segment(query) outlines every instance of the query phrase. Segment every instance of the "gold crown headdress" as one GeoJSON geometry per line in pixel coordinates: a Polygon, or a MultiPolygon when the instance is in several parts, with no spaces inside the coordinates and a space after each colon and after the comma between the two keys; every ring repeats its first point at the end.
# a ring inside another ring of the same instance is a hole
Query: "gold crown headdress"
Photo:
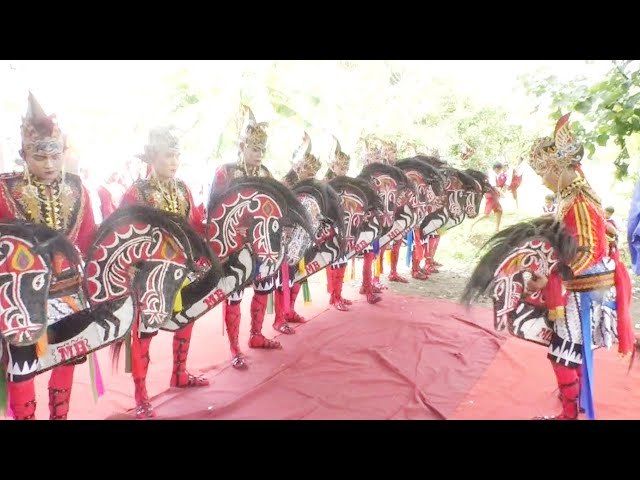
{"type": "Polygon", "coordinates": [[[540,138],[535,141],[530,153],[529,159],[529,163],[533,170],[541,177],[545,175],[550,171],[559,174],[568,168],[579,164],[584,154],[584,147],[576,138],[570,130],[569,122],[570,112],[560,118],[556,125],[553,138],[548,137],[540,138]]]}
{"type": "Polygon", "coordinates": [[[257,147],[266,150],[268,136],[267,131],[268,123],[266,122],[257,123],[254,115],[252,111],[248,106],[242,105],[242,107],[245,119],[240,134],[239,142],[251,147],[257,147]]]}
{"type": "Polygon", "coordinates": [[[392,141],[384,140],[385,141],[381,141],[381,154],[382,160],[387,163],[388,163],[388,156],[390,153],[394,153],[397,155],[398,151],[396,143],[392,141]]]}
{"type": "Polygon", "coordinates": [[[51,155],[62,154],[64,150],[64,139],[56,120],[55,114],[47,116],[43,109],[31,92],[29,92],[27,113],[22,120],[21,130],[22,142],[22,149],[25,154],[33,154],[40,153],[46,155],[51,155]]]}
{"type": "Polygon", "coordinates": [[[328,162],[329,166],[332,170],[335,168],[341,168],[345,170],[349,169],[350,156],[343,152],[342,152],[340,144],[337,138],[333,136],[335,142],[335,146],[334,150],[330,153],[328,162]]]}
{"type": "Polygon", "coordinates": [[[161,152],[178,153],[180,152],[180,145],[176,130],[174,126],[159,126],[150,130],[148,139],[144,149],[144,153],[136,156],[146,163],[149,163],[154,155],[161,152]]]}
{"type": "Polygon", "coordinates": [[[314,177],[321,168],[321,163],[318,158],[311,153],[312,146],[310,137],[305,130],[302,144],[297,148],[293,155],[292,162],[293,164],[292,168],[297,173],[300,178],[307,178],[314,177]]]}
{"type": "Polygon", "coordinates": [[[364,160],[364,164],[377,163],[383,163],[382,152],[382,141],[375,136],[369,136],[364,139],[365,149],[364,160]]]}

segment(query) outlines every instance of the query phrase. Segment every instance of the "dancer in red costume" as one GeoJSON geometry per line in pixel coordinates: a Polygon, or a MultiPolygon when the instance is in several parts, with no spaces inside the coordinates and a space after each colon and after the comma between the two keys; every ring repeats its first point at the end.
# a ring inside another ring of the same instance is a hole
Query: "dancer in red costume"
{"type": "Polygon", "coordinates": [[[523,175],[521,171],[521,166],[523,162],[523,158],[520,158],[518,165],[512,168],[511,179],[508,189],[512,194],[513,197],[516,204],[516,209],[520,208],[519,207],[517,191],[520,186],[522,182],[523,175]]]}
{"type": "MultiPolygon", "coordinates": [[[[215,172],[212,187],[212,192],[226,188],[231,180],[235,178],[250,176],[273,178],[269,170],[262,164],[268,137],[265,122],[258,123],[249,107],[244,106],[245,121],[240,134],[238,161],[221,165],[215,172]]],[[[254,283],[254,293],[251,305],[251,330],[249,342],[249,348],[280,349],[282,344],[274,340],[266,338],[262,333],[262,328],[267,307],[269,294],[274,289],[274,281],[271,277],[265,280],[259,280],[254,283]]],[[[239,332],[241,316],[240,305],[243,295],[243,289],[229,296],[225,305],[224,316],[232,358],[232,366],[237,369],[246,369],[247,365],[239,346],[239,332]]]]}
{"type": "MultiPolygon", "coordinates": [[[[302,143],[294,153],[292,160],[292,168],[283,179],[283,183],[291,189],[298,182],[315,177],[321,166],[319,159],[311,153],[312,146],[311,139],[306,131],[302,143]]],[[[285,307],[284,303],[285,299],[282,282],[282,276],[278,275],[276,282],[276,288],[274,294],[274,307],[275,317],[273,325],[274,329],[282,333],[291,334],[296,332],[287,324],[292,323],[305,323],[306,319],[297,313],[294,308],[297,297],[302,286],[302,282],[292,284],[290,288],[289,309],[288,313],[285,313],[285,307]]],[[[290,267],[290,278],[291,280],[295,273],[290,267]]],[[[283,264],[282,268],[289,268],[289,266],[283,264]]]]}
{"type": "Polygon", "coordinates": [[[583,408],[589,419],[595,419],[593,396],[593,349],[610,346],[617,341],[619,351],[624,357],[635,349],[629,309],[631,297],[629,274],[616,253],[610,257],[606,235],[604,214],[599,197],[590,186],[581,169],[581,161],[584,150],[569,128],[569,115],[565,115],[557,122],[554,138],[537,139],[531,151],[529,163],[547,187],[559,196],[559,204],[555,219],[540,218],[532,222],[511,226],[493,239],[494,247],[481,260],[472,277],[463,298],[469,299],[471,290],[481,291],[490,284],[495,284],[496,324],[509,324],[509,331],[515,335],[548,346],[548,355],[559,387],[562,412],[553,417],[535,417],[541,419],[575,420],[583,408]],[[529,280],[523,280],[522,264],[534,272],[529,280]]]}
{"type": "Polygon", "coordinates": [[[485,194],[485,208],[484,215],[480,217],[472,224],[471,229],[479,222],[488,218],[494,211],[496,215],[496,232],[500,231],[500,225],[503,212],[502,206],[498,195],[502,196],[504,190],[506,186],[507,176],[504,170],[502,163],[496,162],[493,166],[493,172],[489,176],[490,183],[495,189],[497,193],[493,192],[489,192],[485,194]]]}
{"type": "MultiPolygon", "coordinates": [[[[423,238],[420,227],[414,229],[414,238],[412,256],[412,277],[419,280],[427,280],[432,273],[438,273],[437,267],[443,266],[435,261],[434,257],[439,244],[441,235],[438,231],[432,233],[423,238]],[[424,258],[425,266],[421,269],[421,263],[424,258]]],[[[447,193],[443,190],[442,195],[437,197],[432,191],[429,195],[431,199],[429,209],[430,212],[443,208],[447,201],[447,193]]],[[[438,153],[433,156],[421,153],[415,155],[436,169],[447,166],[446,162],[441,160],[438,153]]],[[[437,152],[434,148],[430,150],[437,152]]]]}
{"type": "MultiPolygon", "coordinates": [[[[342,297],[342,291],[347,264],[346,258],[342,258],[326,268],[327,276],[327,290],[330,295],[330,304],[339,311],[348,311],[348,306],[352,305],[352,301],[342,297]]],[[[328,169],[324,178],[326,183],[339,176],[346,176],[349,169],[350,156],[343,152],[337,139],[334,137],[336,144],[336,148],[332,152],[328,161],[328,169]]]]}
{"type": "MultiPolygon", "coordinates": [[[[397,269],[400,251],[404,240],[401,238],[393,241],[391,247],[390,272],[388,277],[389,281],[404,283],[408,283],[408,280],[398,274],[397,269]]],[[[397,161],[397,148],[395,143],[390,141],[385,141],[382,145],[381,158],[382,162],[393,166],[397,161]]],[[[379,276],[374,278],[374,285],[380,285],[379,276]]],[[[386,246],[381,249],[380,254],[381,258],[388,247],[386,246]]],[[[381,266],[380,273],[382,273],[382,268],[383,262],[381,262],[381,266]]]]}
{"type": "MultiPolygon", "coordinates": [[[[27,112],[21,127],[22,141],[21,157],[24,161],[24,174],[13,173],[0,177],[0,219],[20,219],[45,225],[67,236],[85,258],[96,231],[89,193],[83,185],[79,176],[64,172],[63,150],[64,146],[63,136],[55,120],[55,115],[48,116],[30,92],[27,112]]],[[[49,288],[48,313],[49,326],[69,314],[85,308],[80,275],[65,262],[54,261],[54,278],[49,288]]],[[[52,371],[49,382],[49,400],[50,420],[65,420],[68,414],[75,365],[87,361],[84,357],[77,361],[56,367],[52,371]]],[[[34,386],[34,373],[8,371],[8,386],[11,408],[17,420],[35,419],[36,400],[34,386]]],[[[9,345],[9,366],[12,349],[9,345]]]]}
{"type": "MultiPolygon", "coordinates": [[[[382,300],[382,297],[378,296],[386,287],[380,283],[380,276],[381,270],[376,276],[374,266],[374,261],[378,261],[371,245],[363,250],[363,282],[359,293],[367,296],[367,301],[373,304],[382,300]]],[[[382,150],[382,141],[375,137],[369,137],[365,142],[365,147],[364,164],[367,165],[374,163],[383,163],[382,150]]],[[[379,250],[378,254],[382,259],[383,250],[379,250]]],[[[381,259],[379,265],[382,266],[381,259]]]]}
{"type": "MultiPolygon", "coordinates": [[[[191,191],[183,181],[176,178],[176,174],[180,161],[180,153],[179,140],[171,127],[158,127],[150,131],[148,143],[140,157],[151,169],[149,178],[136,180],[123,196],[121,205],[142,204],[186,217],[194,230],[204,236],[204,220],[199,209],[195,208],[191,191]]],[[[195,376],[186,371],[186,364],[194,322],[176,332],[173,339],[173,367],[170,382],[171,387],[185,388],[209,385],[209,381],[203,376],[195,376]]],[[[150,360],[149,351],[151,340],[158,332],[147,333],[141,323],[139,339],[139,356],[137,360],[141,366],[139,379],[134,377],[137,418],[151,418],[156,416],[149,399],[146,387],[146,378],[150,360]]]]}

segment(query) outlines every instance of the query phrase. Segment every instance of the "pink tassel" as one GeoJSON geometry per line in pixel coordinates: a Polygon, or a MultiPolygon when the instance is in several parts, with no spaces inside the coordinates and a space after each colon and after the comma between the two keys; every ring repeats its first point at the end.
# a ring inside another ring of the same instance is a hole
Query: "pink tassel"
{"type": "Polygon", "coordinates": [[[289,316],[290,312],[290,292],[289,269],[289,265],[284,261],[281,267],[281,271],[283,294],[283,298],[284,304],[283,308],[285,317],[289,316]]]}
{"type": "Polygon", "coordinates": [[[95,378],[98,396],[100,397],[104,395],[105,391],[104,386],[103,379],[101,374],[99,365],[96,353],[94,352],[93,354],[95,366],[95,372],[96,378],[95,378]]]}

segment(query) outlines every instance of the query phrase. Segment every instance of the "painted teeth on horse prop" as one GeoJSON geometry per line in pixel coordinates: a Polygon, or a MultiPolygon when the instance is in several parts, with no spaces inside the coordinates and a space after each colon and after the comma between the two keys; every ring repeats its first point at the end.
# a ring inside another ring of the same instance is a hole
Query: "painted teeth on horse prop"
{"type": "Polygon", "coordinates": [[[569,128],[568,114],[558,121],[553,138],[537,139],[531,151],[529,163],[547,187],[558,195],[560,200],[555,219],[543,218],[509,227],[493,237],[488,244],[489,250],[480,260],[464,292],[463,301],[469,303],[480,295],[491,292],[494,300],[495,328],[507,329],[515,336],[547,346],[547,357],[550,361],[559,387],[562,412],[557,416],[535,417],[539,419],[576,419],[583,410],[589,419],[595,419],[593,394],[594,370],[593,350],[602,347],[610,348],[617,341],[619,352],[626,355],[635,351],[629,308],[631,299],[629,274],[616,253],[610,258],[603,213],[599,198],[586,180],[581,167],[583,149],[569,128]]]}
{"type": "MultiPolygon", "coordinates": [[[[297,265],[308,246],[303,242],[288,244],[290,238],[307,236],[309,243],[313,235],[306,210],[289,189],[274,179],[269,171],[262,163],[267,143],[267,123],[257,123],[250,108],[243,105],[244,123],[240,132],[238,161],[222,165],[215,171],[209,203],[207,225],[207,238],[212,249],[219,257],[224,258],[246,247],[255,255],[257,264],[252,278],[254,293],[251,306],[251,332],[249,342],[249,348],[281,349],[280,342],[266,338],[261,332],[267,308],[268,296],[273,290],[275,277],[284,262],[297,265]]],[[[229,295],[225,304],[224,316],[232,358],[231,363],[234,368],[245,369],[247,365],[239,346],[240,304],[243,297],[244,288],[239,288],[229,295]]]]}

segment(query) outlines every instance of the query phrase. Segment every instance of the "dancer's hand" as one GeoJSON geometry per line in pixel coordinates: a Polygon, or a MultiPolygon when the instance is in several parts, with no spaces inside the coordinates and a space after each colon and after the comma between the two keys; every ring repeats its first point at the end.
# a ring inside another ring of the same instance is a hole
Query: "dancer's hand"
{"type": "Polygon", "coordinates": [[[526,286],[527,290],[533,292],[538,291],[544,288],[548,281],[547,276],[543,275],[532,274],[532,278],[528,281],[526,286]]]}

